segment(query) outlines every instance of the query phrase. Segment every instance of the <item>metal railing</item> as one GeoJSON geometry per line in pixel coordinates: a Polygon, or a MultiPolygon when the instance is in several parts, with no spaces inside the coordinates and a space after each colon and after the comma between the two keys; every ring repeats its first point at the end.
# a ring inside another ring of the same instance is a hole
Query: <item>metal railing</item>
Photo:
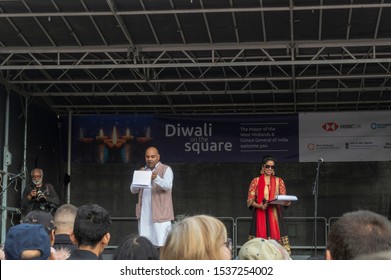
{"type": "MultiPolygon", "coordinates": [[[[224,223],[229,233],[231,233],[233,242],[232,246],[234,259],[235,257],[236,259],[238,250],[239,250],[244,242],[247,241],[249,230],[249,226],[245,226],[245,224],[251,222],[252,217],[239,217],[235,218],[231,217],[215,217],[224,223]],[[237,240],[240,235],[241,239],[237,240]]],[[[289,235],[289,224],[294,223],[294,228],[297,229],[298,227],[300,232],[304,232],[312,234],[313,239],[313,229],[307,226],[310,222],[314,227],[315,217],[283,217],[286,229],[286,233],[289,235]]],[[[330,224],[338,217],[333,217],[328,220],[324,217],[317,217],[317,226],[321,225],[318,232],[324,238],[320,240],[323,241],[320,245],[316,244],[317,248],[322,249],[326,248],[328,233],[330,229],[330,224]]],[[[292,250],[313,250],[315,247],[312,240],[311,244],[305,243],[296,243],[295,239],[290,237],[292,250]]],[[[137,217],[112,217],[112,222],[131,222],[137,233],[137,217]]],[[[107,249],[112,250],[117,248],[118,244],[106,246],[107,249]]],[[[182,218],[182,216],[177,216],[176,220],[182,218]]]]}
{"type": "MultiPolygon", "coordinates": [[[[314,227],[315,217],[283,217],[284,221],[286,233],[290,237],[291,245],[292,250],[311,250],[315,249],[315,245],[313,241],[313,227],[309,228],[306,224],[311,223],[314,227]],[[311,244],[301,243],[296,244],[294,239],[292,239],[289,233],[289,223],[295,222],[295,228],[299,227],[301,232],[307,232],[307,235],[311,235],[311,244]]],[[[252,217],[237,217],[235,220],[235,238],[234,242],[235,252],[235,257],[238,249],[240,249],[242,244],[247,240],[247,235],[243,242],[238,241],[237,237],[241,235],[238,232],[242,227],[243,224],[251,222],[252,217]]],[[[319,232],[323,237],[324,242],[320,245],[316,244],[316,247],[320,249],[324,249],[326,248],[328,232],[328,223],[326,217],[317,217],[316,221],[321,224],[322,227],[320,228],[319,232]]],[[[246,231],[248,233],[250,228],[247,224],[246,231]]]]}

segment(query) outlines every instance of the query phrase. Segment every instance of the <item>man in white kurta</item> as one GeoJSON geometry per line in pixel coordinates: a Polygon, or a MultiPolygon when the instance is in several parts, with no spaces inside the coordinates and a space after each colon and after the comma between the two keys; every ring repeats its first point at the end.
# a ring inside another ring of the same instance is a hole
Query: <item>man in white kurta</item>
{"type": "Polygon", "coordinates": [[[172,189],[173,175],[172,169],[168,166],[161,163],[160,160],[160,156],[157,149],[153,147],[146,149],[145,158],[146,166],[140,170],[148,171],[152,171],[151,182],[149,188],[140,188],[132,183],[130,189],[133,194],[139,193],[139,200],[136,206],[136,215],[139,219],[139,235],[148,238],[155,246],[159,247],[163,246],[168,233],[171,228],[171,222],[174,218],[171,193],[172,189]]]}

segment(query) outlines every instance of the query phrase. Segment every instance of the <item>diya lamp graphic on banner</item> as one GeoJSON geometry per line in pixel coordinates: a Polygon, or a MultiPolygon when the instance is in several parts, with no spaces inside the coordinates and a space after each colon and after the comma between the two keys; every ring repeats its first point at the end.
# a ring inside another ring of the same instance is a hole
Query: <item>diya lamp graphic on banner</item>
{"type": "Polygon", "coordinates": [[[150,141],[153,139],[149,136],[151,135],[151,131],[149,125],[146,130],[146,134],[145,137],[139,137],[137,138],[137,142],[141,143],[145,143],[150,141]]]}
{"type": "Polygon", "coordinates": [[[98,145],[98,163],[104,163],[106,162],[108,157],[108,153],[107,149],[105,145],[105,142],[108,138],[108,136],[105,136],[102,128],[100,128],[99,133],[100,134],[96,136],[96,138],[98,145]]]}
{"type": "Polygon", "coordinates": [[[84,137],[84,133],[83,128],[80,128],[79,131],[79,141],[83,142],[84,143],[90,143],[94,140],[92,139],[94,138],[84,137]]]}
{"type": "Polygon", "coordinates": [[[118,134],[116,126],[113,127],[112,135],[111,135],[112,137],[107,139],[104,141],[106,145],[107,145],[109,149],[118,149],[122,148],[122,147],[126,141],[127,140],[118,137],[118,134]]]}
{"type": "Polygon", "coordinates": [[[98,163],[105,163],[109,160],[116,162],[121,160],[124,164],[125,163],[129,162],[131,158],[131,145],[130,143],[134,138],[129,128],[126,128],[125,135],[119,136],[120,134],[116,126],[113,126],[111,137],[105,135],[103,128],[99,128],[99,135],[95,136],[96,140],[98,149],[97,155],[98,153],[98,163]]]}
{"type": "Polygon", "coordinates": [[[131,159],[132,150],[131,145],[131,140],[135,139],[134,138],[133,134],[132,136],[129,128],[127,128],[125,133],[126,134],[120,137],[125,140],[125,144],[123,149],[122,150],[121,156],[122,160],[124,163],[128,163],[131,159]]]}
{"type": "Polygon", "coordinates": [[[108,147],[109,151],[109,155],[111,159],[115,162],[118,161],[121,157],[121,151],[123,147],[126,142],[126,140],[118,136],[119,134],[117,130],[116,126],[114,126],[112,131],[111,138],[108,138],[104,140],[105,145],[108,147]]]}

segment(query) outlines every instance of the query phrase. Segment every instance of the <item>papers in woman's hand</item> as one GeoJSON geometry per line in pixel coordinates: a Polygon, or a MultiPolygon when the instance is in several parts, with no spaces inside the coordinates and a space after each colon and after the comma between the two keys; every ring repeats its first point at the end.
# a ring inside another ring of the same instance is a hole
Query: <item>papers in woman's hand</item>
{"type": "Polygon", "coordinates": [[[151,188],[151,183],[152,171],[145,171],[136,170],[133,174],[132,186],[134,186],[140,188],[151,188]]]}
{"type": "Polygon", "coordinates": [[[286,201],[296,201],[299,199],[296,196],[292,195],[277,195],[275,198],[275,199],[269,201],[270,204],[277,204],[284,205],[286,201]]]}

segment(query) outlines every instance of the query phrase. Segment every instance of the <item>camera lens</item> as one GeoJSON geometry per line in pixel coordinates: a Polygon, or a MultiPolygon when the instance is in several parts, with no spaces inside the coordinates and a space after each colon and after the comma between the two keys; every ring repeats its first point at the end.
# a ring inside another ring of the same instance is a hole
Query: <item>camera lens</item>
{"type": "Polygon", "coordinates": [[[42,191],[38,190],[40,191],[37,191],[37,201],[40,203],[42,203],[46,201],[46,199],[42,191]]]}

